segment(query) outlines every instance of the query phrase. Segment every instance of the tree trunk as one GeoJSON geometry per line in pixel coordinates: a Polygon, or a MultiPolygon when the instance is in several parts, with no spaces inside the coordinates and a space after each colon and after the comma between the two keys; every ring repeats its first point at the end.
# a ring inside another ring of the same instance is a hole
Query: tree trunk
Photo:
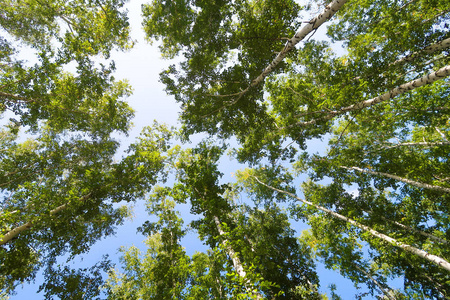
{"type": "MultiPolygon", "coordinates": [[[[238,256],[230,245],[227,245],[227,241],[226,239],[222,241],[222,243],[226,249],[228,256],[230,256],[232,260],[233,266],[237,274],[246,281],[245,278],[247,274],[246,273],[240,260],[238,256]]],[[[220,236],[226,235],[224,234],[226,233],[222,230],[220,222],[217,216],[213,216],[216,226],[220,236]]],[[[248,292],[255,295],[257,299],[263,299],[262,295],[257,292],[255,293],[252,288],[251,288],[246,284],[245,283],[245,287],[248,292]]]]}
{"type": "Polygon", "coordinates": [[[450,64],[434,72],[422,77],[404,84],[400,85],[399,87],[395,88],[384,94],[371,99],[367,100],[333,111],[328,111],[326,116],[321,117],[309,121],[303,122],[298,122],[287,127],[300,126],[307,126],[315,124],[320,121],[326,121],[334,118],[334,117],[348,112],[360,110],[377,104],[386,101],[413,89],[429,84],[446,77],[450,75],[450,64]]]}
{"type": "Polygon", "coordinates": [[[450,38],[448,38],[434,44],[428,46],[419,51],[410,54],[401,59],[397,60],[389,65],[394,65],[414,60],[417,56],[423,53],[428,54],[430,54],[437,51],[445,49],[449,47],[450,47],[450,38]]]}
{"type": "Polygon", "coordinates": [[[276,188],[268,185],[262,182],[257,178],[253,176],[254,179],[260,184],[268,188],[278,192],[283,193],[292,197],[300,201],[301,202],[314,207],[319,210],[324,212],[336,218],[344,221],[349,223],[362,230],[370,233],[374,236],[379,238],[393,245],[413,254],[423,258],[431,262],[448,271],[450,271],[450,263],[444,259],[435,255],[430,254],[425,251],[403,243],[396,240],[369,227],[337,213],[333,211],[321,206],[300,198],[293,194],[289,192],[282,190],[276,188]]]}
{"type": "MultiPolygon", "coordinates": [[[[0,246],[6,244],[22,232],[29,229],[33,227],[33,223],[32,222],[28,222],[24,224],[13,229],[8,232],[2,237],[0,239],[0,246]]],[[[50,211],[50,215],[52,216],[67,208],[68,204],[69,203],[66,203],[50,211]]],[[[91,194],[90,193],[80,198],[82,199],[79,200],[84,201],[89,198],[91,194]]]]}
{"type": "Polygon", "coordinates": [[[380,283],[368,272],[362,268],[360,268],[355,262],[354,266],[357,267],[355,268],[361,272],[373,282],[381,291],[388,299],[392,300],[396,300],[396,298],[389,292],[391,291],[386,291],[380,283]]]}
{"type": "Polygon", "coordinates": [[[282,51],[278,53],[276,57],[264,70],[257,78],[255,78],[247,88],[237,94],[237,98],[231,101],[231,105],[235,103],[250,89],[261,83],[267,75],[271,73],[275,68],[299,42],[303,40],[307,35],[316,30],[324,23],[332,17],[348,0],[335,0],[325,7],[324,11],[312,19],[304,26],[290,39],[288,41],[282,51]]]}
{"type": "Polygon", "coordinates": [[[386,173],[367,170],[356,167],[349,167],[341,166],[341,168],[349,170],[353,170],[373,175],[382,176],[394,179],[402,182],[422,188],[434,190],[444,192],[450,193],[450,188],[439,186],[432,185],[415,181],[405,178],[390,174],[386,173]]]}
{"type": "Polygon", "coordinates": [[[382,149],[389,149],[406,146],[425,146],[430,147],[439,146],[450,145],[450,142],[407,142],[405,143],[401,143],[395,144],[388,146],[383,146],[382,149]]]}
{"type": "MultiPolygon", "coordinates": [[[[381,218],[382,219],[408,231],[411,231],[421,235],[430,239],[436,242],[438,242],[444,244],[448,244],[449,242],[443,239],[428,233],[414,228],[403,224],[396,221],[393,221],[383,216],[380,216],[381,218]]],[[[373,212],[371,211],[367,211],[371,214],[373,214],[373,212]]]]}

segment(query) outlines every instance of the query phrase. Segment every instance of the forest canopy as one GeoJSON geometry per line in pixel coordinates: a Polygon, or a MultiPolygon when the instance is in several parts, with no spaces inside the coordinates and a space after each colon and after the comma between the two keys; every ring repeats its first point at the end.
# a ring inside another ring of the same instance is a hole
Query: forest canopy
{"type": "Polygon", "coordinates": [[[142,26],[147,42],[157,44],[163,58],[174,62],[159,74],[167,94],[174,98],[181,108],[178,129],[154,122],[149,124],[123,154],[120,150],[121,138],[129,133],[134,112],[126,99],[133,93],[129,83],[114,79],[115,64],[111,57],[114,51],[128,51],[134,44],[124,0],[68,1],[32,0],[19,1],[7,0],[0,3],[0,206],[0,298],[15,294],[19,285],[42,276],[46,279],[39,289],[46,299],[325,299],[341,299],[333,290],[322,286],[318,263],[338,273],[363,290],[355,298],[402,299],[448,299],[450,295],[450,86],[450,3],[446,0],[335,0],[331,2],[282,0],[173,0],[151,0],[142,6],[142,26]],[[73,269],[67,262],[89,252],[90,248],[125,224],[133,203],[145,203],[150,218],[139,227],[148,249],[122,248],[120,263],[116,265],[107,257],[88,268],[73,269]],[[189,234],[195,234],[207,250],[188,254],[182,240],[189,234]],[[234,158],[239,164],[232,182],[225,180],[223,158],[234,158]],[[188,208],[193,221],[183,219],[180,207],[188,208]],[[322,140],[321,150],[311,146],[311,140],[322,140]],[[307,224],[308,230],[298,231],[295,223],[307,224]],[[402,286],[390,286],[393,279],[402,280],[402,286]],[[325,27],[326,39],[316,32],[325,27]],[[37,59],[27,62],[30,52],[37,59]]]}

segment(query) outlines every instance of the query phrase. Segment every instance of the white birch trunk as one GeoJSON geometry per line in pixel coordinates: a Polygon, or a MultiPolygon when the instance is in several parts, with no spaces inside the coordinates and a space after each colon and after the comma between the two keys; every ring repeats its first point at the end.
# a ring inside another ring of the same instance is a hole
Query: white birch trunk
{"type": "Polygon", "coordinates": [[[430,147],[439,146],[450,145],[450,142],[408,142],[404,143],[401,143],[395,144],[388,146],[384,146],[381,148],[386,149],[390,149],[405,146],[425,146],[430,147]]]}
{"type": "Polygon", "coordinates": [[[305,204],[312,206],[319,210],[324,212],[336,218],[344,221],[349,223],[362,230],[368,232],[374,236],[379,238],[393,245],[413,254],[423,258],[431,262],[448,271],[450,271],[450,263],[442,258],[407,244],[398,241],[369,227],[337,213],[333,211],[321,206],[300,198],[293,194],[289,192],[282,190],[276,188],[268,185],[262,182],[257,178],[253,177],[257,182],[266,187],[273,190],[290,196],[305,204]]]}
{"type": "Polygon", "coordinates": [[[404,84],[400,85],[399,87],[395,88],[384,94],[371,99],[367,100],[333,111],[329,111],[327,115],[319,118],[304,122],[298,122],[295,124],[287,127],[297,126],[306,126],[310,125],[315,124],[320,121],[326,121],[331,119],[337,116],[348,112],[360,110],[377,104],[386,101],[413,89],[429,84],[446,77],[450,75],[450,64],[434,72],[422,77],[404,84]]]}
{"type": "MultiPolygon", "coordinates": [[[[21,233],[33,227],[33,223],[32,222],[28,222],[24,224],[17,227],[16,227],[8,232],[2,237],[0,237],[0,245],[3,245],[7,243],[17,236],[21,233]]],[[[50,216],[52,216],[67,208],[68,204],[69,203],[66,203],[50,211],[50,216]]],[[[91,193],[87,195],[84,196],[79,200],[84,201],[90,197],[91,193]]]]}
{"type": "Polygon", "coordinates": [[[389,292],[391,291],[386,291],[383,287],[374,277],[370,275],[370,273],[365,270],[362,268],[361,268],[356,264],[354,264],[354,266],[374,283],[388,299],[392,300],[396,300],[396,298],[389,292]]]}
{"type": "Polygon", "coordinates": [[[401,59],[397,60],[394,62],[389,65],[394,65],[414,60],[416,57],[422,53],[428,54],[445,49],[449,47],[450,47],[450,38],[448,38],[434,44],[428,46],[424,48],[420,51],[414,52],[408,55],[401,59]]]}
{"type": "Polygon", "coordinates": [[[450,193],[450,188],[439,186],[432,185],[415,181],[405,178],[390,174],[386,173],[362,169],[358,167],[349,167],[341,166],[341,168],[349,170],[354,170],[363,173],[391,178],[402,182],[422,188],[445,192],[450,193]]]}
{"type": "Polygon", "coordinates": [[[428,233],[411,227],[403,224],[396,221],[393,221],[383,216],[381,216],[382,219],[386,221],[394,224],[401,228],[406,229],[404,230],[412,231],[425,237],[429,238],[434,241],[437,242],[445,244],[448,244],[449,242],[443,239],[428,233]]]}
{"type": "Polygon", "coordinates": [[[261,83],[267,75],[271,73],[276,67],[298,43],[304,39],[307,35],[316,30],[324,23],[332,17],[348,0],[333,0],[330,4],[326,6],[322,13],[321,13],[312,19],[295,34],[286,44],[282,51],[280,51],[273,61],[269,64],[259,76],[253,80],[249,86],[238,94],[237,93],[238,97],[231,102],[232,104],[236,102],[250,89],[261,83]]]}
{"type": "MultiPolygon", "coordinates": [[[[246,275],[247,275],[240,260],[238,256],[232,248],[231,246],[227,245],[226,239],[221,242],[225,246],[228,256],[230,256],[232,260],[233,266],[236,272],[240,277],[245,279],[246,275]]],[[[213,216],[218,231],[221,236],[225,235],[225,232],[222,230],[220,222],[217,216],[213,216]]],[[[258,292],[254,293],[252,289],[246,285],[245,286],[248,293],[255,294],[257,299],[263,299],[263,298],[258,292]]]]}

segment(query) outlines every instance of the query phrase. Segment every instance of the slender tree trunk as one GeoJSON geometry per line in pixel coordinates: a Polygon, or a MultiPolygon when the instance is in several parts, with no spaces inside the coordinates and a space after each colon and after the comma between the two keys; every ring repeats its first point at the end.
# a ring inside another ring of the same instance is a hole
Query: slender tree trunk
{"type": "Polygon", "coordinates": [[[419,51],[411,53],[403,58],[395,61],[389,65],[394,65],[414,60],[416,57],[423,53],[428,54],[445,49],[449,47],[450,47],[450,38],[448,38],[428,46],[419,51]]]}
{"type": "Polygon", "coordinates": [[[304,126],[303,127],[311,125],[318,123],[317,122],[330,120],[339,115],[349,112],[360,110],[377,104],[388,100],[393,98],[406,92],[436,81],[446,77],[450,75],[450,64],[434,72],[422,77],[404,84],[400,85],[399,87],[395,88],[384,94],[371,99],[367,100],[333,111],[328,111],[327,115],[309,121],[303,122],[298,122],[294,124],[286,127],[300,126],[304,126]]]}
{"type": "Polygon", "coordinates": [[[324,23],[332,17],[348,0],[335,0],[325,7],[325,8],[321,13],[312,19],[304,26],[290,39],[288,41],[282,51],[278,53],[276,57],[264,70],[258,77],[254,79],[248,87],[235,95],[237,95],[237,97],[231,101],[231,105],[235,103],[246,93],[252,88],[261,83],[267,75],[271,73],[276,67],[298,43],[304,39],[307,35],[316,30],[324,23]]]}
{"type": "MultiPolygon", "coordinates": [[[[382,219],[408,231],[411,231],[421,235],[430,239],[436,242],[438,242],[444,244],[448,244],[449,242],[443,239],[436,236],[420,230],[414,228],[403,224],[396,221],[393,221],[383,216],[380,216],[381,218],[382,219]]],[[[368,211],[372,214],[374,212],[370,211],[368,211]]]]}
{"type": "MultiPolygon", "coordinates": [[[[33,223],[32,222],[28,222],[15,228],[6,233],[3,237],[0,238],[0,245],[3,245],[7,243],[17,236],[21,233],[33,227],[33,223]]],[[[68,203],[66,203],[50,211],[50,215],[52,216],[67,208],[68,207],[68,203]]],[[[84,201],[89,198],[91,194],[90,193],[80,198],[82,199],[79,200],[84,201]]]]}
{"type": "Polygon", "coordinates": [[[439,146],[450,145],[450,142],[409,142],[405,143],[400,143],[388,146],[383,146],[382,149],[389,149],[406,146],[425,146],[430,147],[439,146]]]}
{"type": "Polygon", "coordinates": [[[354,266],[374,283],[388,299],[392,300],[396,300],[396,298],[391,295],[390,291],[385,290],[383,286],[368,272],[362,268],[360,268],[355,262],[354,266]]]}
{"type": "Polygon", "coordinates": [[[390,174],[386,173],[362,169],[358,167],[351,167],[341,166],[341,168],[349,170],[354,170],[363,173],[391,178],[402,182],[422,188],[434,190],[444,192],[450,193],[450,188],[439,186],[432,185],[415,181],[405,178],[390,174]]]}
{"type": "MultiPolygon", "coordinates": [[[[247,275],[240,260],[238,256],[230,245],[227,245],[227,241],[226,239],[222,241],[222,243],[226,249],[228,256],[230,256],[232,260],[233,266],[236,272],[240,277],[245,279],[246,275],[247,275]]],[[[217,216],[213,216],[216,226],[220,236],[226,235],[224,234],[226,233],[222,230],[220,222],[217,216]]],[[[255,295],[257,299],[263,299],[262,295],[257,292],[253,292],[253,289],[246,284],[245,283],[246,290],[251,293],[255,295]]]]}
{"type": "Polygon", "coordinates": [[[253,176],[254,179],[260,184],[270,189],[290,196],[298,200],[303,203],[314,207],[319,210],[324,212],[338,219],[342,220],[351,224],[359,228],[364,231],[368,232],[374,236],[379,238],[393,245],[413,254],[423,258],[431,262],[448,271],[450,271],[450,263],[442,258],[412,246],[405,244],[394,239],[371,228],[365,225],[359,223],[351,219],[346,217],[326,208],[303,199],[302,199],[291,193],[268,185],[262,182],[257,178],[253,176]]]}

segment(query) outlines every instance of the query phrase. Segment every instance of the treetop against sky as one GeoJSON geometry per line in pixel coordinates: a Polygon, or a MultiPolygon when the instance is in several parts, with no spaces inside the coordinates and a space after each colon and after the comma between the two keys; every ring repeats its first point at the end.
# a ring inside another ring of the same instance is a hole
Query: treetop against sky
{"type": "Polygon", "coordinates": [[[149,1],[140,3],[117,0],[82,1],[8,0],[0,3],[0,171],[0,298],[20,299],[33,291],[20,289],[21,283],[36,282],[42,299],[334,299],[346,298],[387,299],[446,299],[450,297],[449,198],[450,109],[449,105],[450,45],[450,4],[443,0],[336,0],[331,2],[282,0],[149,1]]]}

